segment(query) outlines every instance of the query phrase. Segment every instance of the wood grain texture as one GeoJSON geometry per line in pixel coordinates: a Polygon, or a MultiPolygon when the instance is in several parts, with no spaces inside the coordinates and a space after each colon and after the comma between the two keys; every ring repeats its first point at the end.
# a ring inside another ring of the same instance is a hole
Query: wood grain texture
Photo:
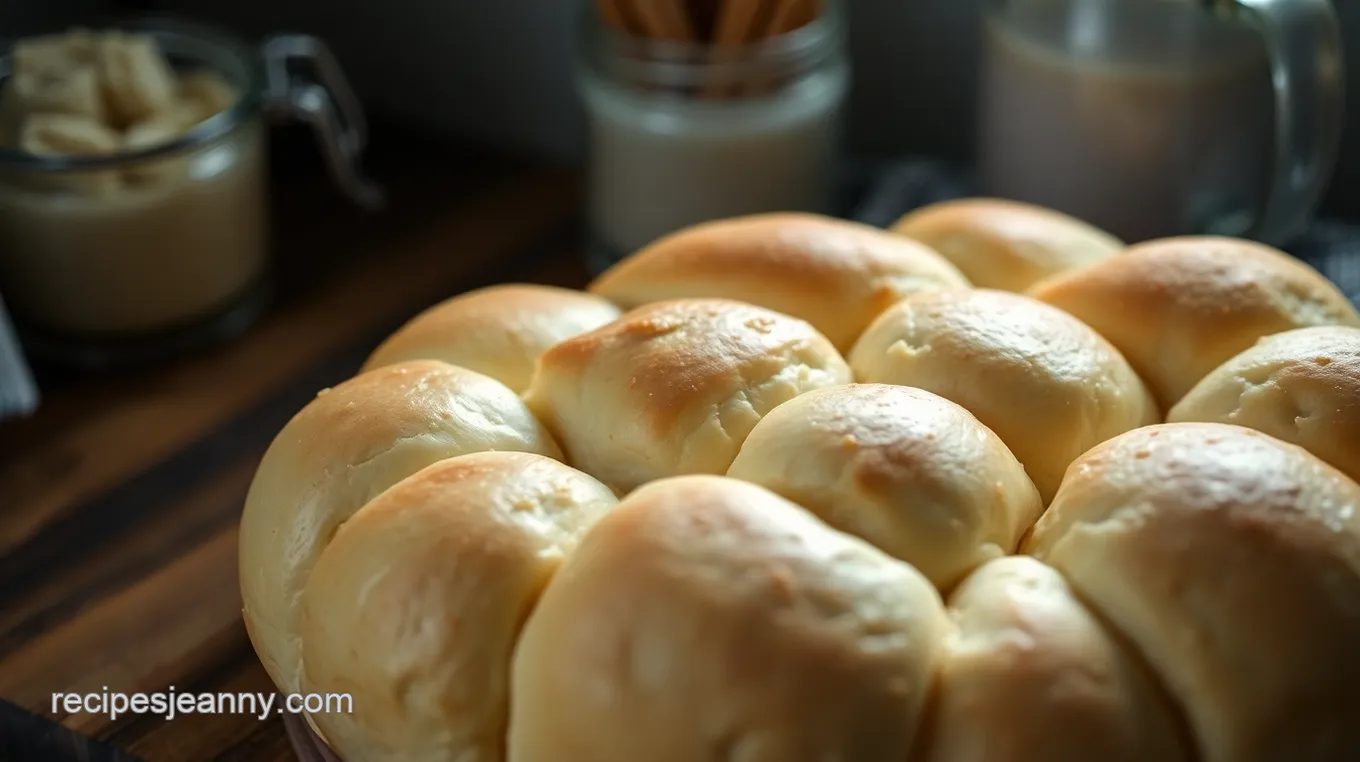
{"type": "Polygon", "coordinates": [[[372,217],[356,213],[328,188],[320,162],[304,162],[294,173],[276,177],[278,296],[270,316],[238,341],[161,367],[88,379],[47,375],[44,404],[33,418],[0,427],[0,698],[150,762],[295,760],[279,717],[184,715],[170,721],[150,715],[69,715],[52,705],[53,692],[90,691],[266,692],[274,690],[246,639],[241,620],[236,568],[236,526],[246,490],[261,455],[280,427],[318,391],[352,375],[379,340],[425,307],[457,292],[494,282],[512,280],[581,287],[587,278],[574,242],[578,191],[571,176],[504,160],[475,159],[405,135],[376,132],[372,171],[391,187],[392,210],[372,217]]]}

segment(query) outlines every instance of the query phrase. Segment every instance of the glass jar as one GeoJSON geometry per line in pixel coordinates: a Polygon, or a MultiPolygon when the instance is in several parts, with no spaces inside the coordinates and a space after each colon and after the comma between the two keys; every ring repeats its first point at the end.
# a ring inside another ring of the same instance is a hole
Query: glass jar
{"type": "Polygon", "coordinates": [[[984,13],[979,160],[982,192],[1055,208],[1096,225],[1131,243],[1175,235],[1216,234],[1248,237],[1283,246],[1306,228],[1332,174],[1343,124],[1344,67],[1336,12],[1327,0],[986,0],[984,13]]]}
{"type": "Polygon", "coordinates": [[[590,229],[589,268],[598,273],[622,257],[675,230],[709,220],[762,212],[795,211],[834,212],[840,122],[850,80],[842,3],[832,0],[815,20],[791,32],[732,48],[630,36],[606,25],[588,3],[583,13],[576,79],[588,120],[588,213],[590,229]]]}
{"type": "MultiPolygon", "coordinates": [[[[355,169],[365,138],[361,114],[328,52],[313,38],[292,36],[270,37],[259,50],[210,28],[160,18],[97,29],[116,30],[152,36],[175,71],[209,70],[223,77],[237,95],[229,107],[167,142],[101,155],[47,155],[0,146],[0,288],[28,351],[37,357],[86,369],[148,361],[239,334],[263,312],[269,292],[269,218],[266,121],[270,116],[305,119],[317,126],[337,179],[361,205],[376,205],[381,195],[355,169]],[[310,65],[311,73],[299,74],[299,62],[310,65]]],[[[13,75],[13,46],[0,49],[0,83],[13,75]]]]}

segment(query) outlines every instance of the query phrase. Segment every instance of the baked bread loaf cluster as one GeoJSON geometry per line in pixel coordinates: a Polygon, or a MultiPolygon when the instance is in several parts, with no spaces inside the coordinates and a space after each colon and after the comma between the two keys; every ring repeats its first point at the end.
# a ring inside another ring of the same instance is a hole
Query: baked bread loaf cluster
{"type": "Polygon", "coordinates": [[[261,462],[241,517],[240,568],[243,614],[254,647],[280,691],[350,694],[354,711],[306,718],[343,762],[1339,762],[1360,757],[1360,312],[1317,273],[1281,252],[1250,242],[1205,236],[1124,246],[1075,219],[1018,205],[976,198],[923,209],[889,231],[800,213],[737,218],[684,229],[636,253],[580,292],[519,283],[466,293],[424,312],[382,344],[355,377],[321,393],[282,429],[261,462]]]}

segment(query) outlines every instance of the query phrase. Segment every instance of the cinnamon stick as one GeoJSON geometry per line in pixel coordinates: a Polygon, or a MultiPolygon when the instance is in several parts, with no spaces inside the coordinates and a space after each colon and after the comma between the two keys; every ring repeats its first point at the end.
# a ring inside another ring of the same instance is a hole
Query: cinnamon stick
{"type": "Polygon", "coordinates": [[[766,31],[766,36],[772,37],[790,33],[814,21],[820,16],[822,9],[822,0],[785,0],[779,6],[771,18],[770,23],[766,31]]]}
{"type": "Polygon", "coordinates": [[[738,47],[749,43],[757,37],[761,30],[763,19],[772,15],[772,10],[763,0],[725,0],[720,11],[713,42],[716,47],[738,47]]]}
{"type": "MultiPolygon", "coordinates": [[[[790,33],[816,20],[822,12],[824,0],[594,0],[602,21],[607,25],[626,33],[656,41],[708,44],[711,62],[717,66],[733,63],[746,48],[763,40],[790,33]]],[[[758,92],[768,89],[770,83],[738,83],[715,81],[702,86],[699,94],[704,97],[723,98],[736,96],[749,89],[758,92]]]]}
{"type": "MultiPolygon", "coordinates": [[[[720,10],[712,44],[712,61],[719,65],[734,61],[738,52],[760,38],[764,28],[776,9],[766,0],[724,0],[720,10]]],[[[732,97],[739,94],[742,85],[718,82],[710,84],[704,91],[706,97],[732,97]]]]}
{"type": "MultiPolygon", "coordinates": [[[[763,37],[768,39],[791,33],[815,21],[822,13],[824,0],[781,0],[775,11],[770,17],[768,26],[764,30],[763,37]]],[[[778,84],[763,80],[751,88],[750,94],[756,95],[766,92],[778,84]]]]}
{"type": "Polygon", "coordinates": [[[658,40],[685,42],[693,41],[695,37],[691,21],[683,5],[681,0],[636,0],[633,7],[646,35],[658,40]]]}
{"type": "Polygon", "coordinates": [[[723,0],[687,0],[686,6],[697,41],[711,44],[715,36],[719,14],[723,5],[723,0]]]}

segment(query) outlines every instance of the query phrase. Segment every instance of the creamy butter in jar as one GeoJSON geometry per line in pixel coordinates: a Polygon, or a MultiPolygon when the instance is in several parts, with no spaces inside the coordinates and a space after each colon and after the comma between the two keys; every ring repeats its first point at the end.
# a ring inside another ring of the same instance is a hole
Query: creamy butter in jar
{"type": "MultiPolygon", "coordinates": [[[[150,20],[117,28],[67,31],[25,38],[9,46],[0,58],[0,287],[30,351],[63,363],[93,367],[147,360],[239,333],[262,312],[268,295],[270,224],[265,120],[272,114],[307,117],[319,126],[362,124],[343,82],[305,85],[307,99],[300,99],[288,59],[325,53],[311,38],[271,38],[261,52],[210,29],[174,22],[150,20]],[[348,110],[343,119],[330,118],[338,105],[348,110]],[[345,98],[316,97],[335,92],[337,87],[345,98]]],[[[354,168],[362,137],[321,130],[337,175],[362,203],[374,203],[378,196],[354,168]]]]}

